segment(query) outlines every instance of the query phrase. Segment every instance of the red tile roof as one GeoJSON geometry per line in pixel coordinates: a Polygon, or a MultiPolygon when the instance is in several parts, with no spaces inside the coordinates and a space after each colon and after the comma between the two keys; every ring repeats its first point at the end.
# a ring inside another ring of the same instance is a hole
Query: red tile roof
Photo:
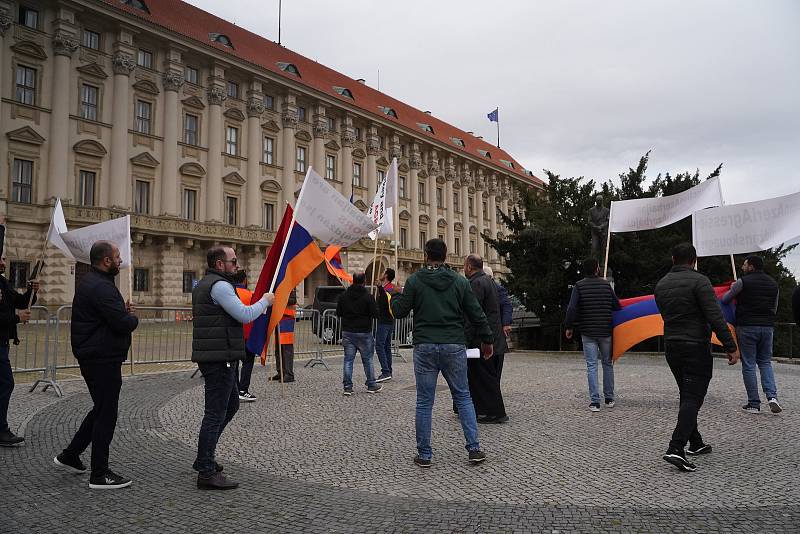
{"type": "Polygon", "coordinates": [[[543,183],[538,177],[527,175],[521,165],[506,152],[451,125],[338,72],[194,6],[178,0],[144,0],[149,13],[127,5],[121,0],[103,0],[107,5],[166,29],[272,72],[280,76],[361,108],[364,112],[379,117],[385,121],[398,123],[415,132],[423,138],[427,136],[434,138],[456,152],[465,152],[477,159],[496,166],[503,172],[513,174],[533,184],[543,183]],[[233,49],[210,39],[209,33],[223,34],[231,40],[233,49]],[[278,66],[278,62],[294,64],[299,71],[300,77],[284,71],[278,66]],[[334,86],[348,88],[355,99],[343,96],[334,90],[334,86]],[[381,106],[393,108],[397,114],[398,118],[388,116],[380,110],[381,106]],[[435,133],[427,133],[420,128],[419,123],[431,125],[435,133]],[[451,137],[463,139],[465,146],[461,147],[452,142],[451,137]],[[515,169],[509,168],[500,161],[506,160],[514,163],[515,169]],[[492,158],[481,155],[480,150],[490,153],[492,158]]]}

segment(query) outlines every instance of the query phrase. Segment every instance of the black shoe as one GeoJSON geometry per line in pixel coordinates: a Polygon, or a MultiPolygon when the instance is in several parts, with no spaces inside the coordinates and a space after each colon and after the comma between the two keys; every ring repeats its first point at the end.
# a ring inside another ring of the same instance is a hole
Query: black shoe
{"type": "Polygon", "coordinates": [[[253,402],[257,400],[256,396],[247,391],[242,391],[244,392],[239,392],[239,400],[243,402],[253,402]]]}
{"type": "Polygon", "coordinates": [[[269,378],[269,381],[281,381],[281,375],[279,374],[277,374],[269,378]]]}
{"type": "Polygon", "coordinates": [[[348,387],[345,387],[343,391],[343,395],[346,396],[350,396],[353,394],[353,390],[352,386],[348,387]]]}
{"type": "Polygon", "coordinates": [[[54,458],[53,462],[57,466],[67,471],[78,474],[85,473],[87,469],[78,456],[73,458],[68,456],[63,452],[54,458]]]}
{"type": "Polygon", "coordinates": [[[761,413],[760,412],[760,407],[758,406],[754,406],[750,404],[747,404],[742,406],[742,410],[748,413],[757,414],[761,413]]]}
{"type": "Polygon", "coordinates": [[[474,450],[469,452],[468,458],[470,463],[476,464],[485,461],[486,457],[485,453],[479,450],[474,450]]]}
{"type": "Polygon", "coordinates": [[[669,463],[675,466],[682,471],[691,472],[696,471],[696,465],[687,460],[683,451],[679,451],[674,449],[669,449],[663,456],[662,458],[669,463]]]}
{"type": "Polygon", "coordinates": [[[430,468],[432,464],[432,460],[430,459],[424,459],[419,457],[421,456],[417,455],[414,458],[414,463],[420,467],[423,468],[430,468]]]}
{"type": "Polygon", "coordinates": [[[390,374],[384,374],[382,373],[376,380],[376,382],[382,382],[387,381],[392,379],[392,375],[390,374]]]}
{"type": "Polygon", "coordinates": [[[10,429],[0,433],[0,446],[5,447],[14,447],[19,445],[25,441],[24,437],[16,436],[10,429]]]}
{"type": "Polygon", "coordinates": [[[612,399],[605,399],[605,407],[608,408],[614,408],[615,406],[615,401],[612,399]]]}
{"type": "Polygon", "coordinates": [[[481,416],[477,418],[477,422],[481,424],[501,424],[507,422],[509,419],[507,415],[501,416],[481,416]]]}
{"type": "Polygon", "coordinates": [[[89,489],[107,490],[108,489],[118,489],[127,487],[133,484],[131,480],[116,474],[109,470],[107,470],[105,474],[99,477],[91,476],[88,485],[89,489]]]}
{"type": "Polygon", "coordinates": [[[691,445],[687,448],[686,453],[690,455],[697,455],[708,454],[712,452],[712,448],[711,445],[702,443],[697,446],[691,445]]]}
{"type": "Polygon", "coordinates": [[[283,383],[291,383],[295,381],[294,377],[286,377],[285,379],[284,377],[283,383]]]}
{"type": "Polygon", "coordinates": [[[229,479],[219,471],[209,477],[205,477],[201,475],[198,475],[197,482],[197,488],[205,490],[228,490],[238,488],[239,483],[229,479]]]}
{"type": "Polygon", "coordinates": [[[772,413],[776,414],[781,412],[782,408],[779,403],[777,399],[778,398],[769,398],[768,401],[769,406],[772,413]]]}
{"type": "Polygon", "coordinates": [[[383,387],[383,386],[379,384],[375,384],[373,385],[368,387],[367,389],[367,393],[373,394],[382,391],[383,387]]]}
{"type": "MultiPolygon", "coordinates": [[[[221,472],[224,470],[223,465],[219,463],[215,461],[214,460],[214,464],[215,472],[221,472]]],[[[196,471],[198,471],[196,459],[193,463],[192,468],[196,471]]]]}

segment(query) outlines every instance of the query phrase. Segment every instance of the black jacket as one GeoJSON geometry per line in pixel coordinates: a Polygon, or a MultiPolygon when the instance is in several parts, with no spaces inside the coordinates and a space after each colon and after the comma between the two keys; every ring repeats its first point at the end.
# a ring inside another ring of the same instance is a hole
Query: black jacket
{"type": "MultiPolygon", "coordinates": [[[[27,308],[31,293],[30,288],[25,294],[21,294],[14,290],[4,276],[0,275],[0,345],[7,345],[9,339],[13,339],[15,344],[19,343],[17,331],[17,326],[19,319],[16,310],[27,308]]],[[[35,296],[33,302],[37,301],[35,296]]]]}
{"type": "Polygon", "coordinates": [[[597,276],[590,276],[578,281],[574,287],[565,318],[565,327],[569,329],[573,328],[573,323],[577,323],[581,334],[587,336],[597,338],[610,337],[612,333],[612,311],[620,310],[620,303],[613,289],[608,281],[597,276]]]}
{"type": "Polygon", "coordinates": [[[762,271],[758,271],[743,274],[741,278],[742,288],[736,299],[736,326],[765,326],[770,327],[774,326],[779,292],[778,286],[774,279],[762,271]]]}
{"type": "MultiPolygon", "coordinates": [[[[482,271],[478,271],[468,278],[472,290],[485,315],[493,335],[493,352],[498,355],[507,352],[507,342],[502,327],[501,315],[496,285],[492,279],[482,271]]],[[[481,337],[478,333],[476,326],[471,323],[465,313],[464,319],[465,329],[465,336],[468,348],[480,347],[481,337]]]]}
{"type": "Polygon", "coordinates": [[[376,296],[378,313],[378,322],[384,324],[393,324],[395,319],[390,312],[390,297],[393,298],[398,293],[397,286],[390,284],[388,290],[384,288],[382,284],[379,284],[377,288],[377,298],[376,296]]]}
{"type": "Polygon", "coordinates": [[[214,269],[208,269],[205,275],[195,287],[192,292],[193,321],[192,361],[198,363],[218,363],[242,360],[246,357],[243,325],[237,320],[226,312],[222,306],[214,302],[211,293],[213,286],[217,283],[232,284],[230,276],[214,269]]]}
{"type": "Polygon", "coordinates": [[[708,278],[686,265],[677,265],[672,268],[670,272],[659,281],[655,289],[655,301],[664,321],[664,334],[665,342],[678,341],[700,343],[709,343],[711,331],[715,333],[727,352],[734,352],[737,346],[724,318],[712,286],[708,278]]]}
{"type": "Polygon", "coordinates": [[[345,291],[339,298],[337,302],[336,315],[341,318],[343,332],[366,333],[372,331],[372,319],[378,317],[376,302],[364,285],[354,285],[348,287],[345,291]]]}
{"type": "Polygon", "coordinates": [[[127,312],[124,300],[114,283],[114,277],[93,267],[90,271],[84,276],[76,290],[72,305],[71,338],[73,354],[80,363],[108,363],[125,361],[131,344],[131,335],[138,325],[138,318],[127,312]]]}

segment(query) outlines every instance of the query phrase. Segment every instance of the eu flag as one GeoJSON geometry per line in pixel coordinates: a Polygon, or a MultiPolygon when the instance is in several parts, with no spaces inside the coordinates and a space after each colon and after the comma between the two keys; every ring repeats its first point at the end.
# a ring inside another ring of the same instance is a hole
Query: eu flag
{"type": "Polygon", "coordinates": [[[499,108],[497,108],[491,112],[487,115],[488,119],[492,122],[499,122],[499,108]]]}

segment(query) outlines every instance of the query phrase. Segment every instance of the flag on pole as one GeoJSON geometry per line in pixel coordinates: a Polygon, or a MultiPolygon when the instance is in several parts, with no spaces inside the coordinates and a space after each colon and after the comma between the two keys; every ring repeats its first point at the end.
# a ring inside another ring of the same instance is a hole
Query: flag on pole
{"type": "Polygon", "coordinates": [[[340,279],[352,284],[353,279],[351,274],[346,271],[343,266],[340,254],[341,247],[334,245],[329,245],[325,250],[324,256],[325,256],[326,267],[330,273],[340,279]]]}
{"type": "Polygon", "coordinates": [[[57,199],[53,212],[47,239],[71,259],[83,263],[90,264],[90,251],[93,244],[97,241],[104,240],[114,242],[119,248],[123,268],[130,267],[132,261],[130,227],[130,219],[129,215],[84,227],[68,232],[60,199],[57,199]]]}
{"type": "Polygon", "coordinates": [[[393,158],[389,171],[382,182],[379,186],[370,209],[368,213],[378,228],[369,234],[370,238],[375,239],[379,237],[388,237],[394,235],[394,210],[398,203],[397,194],[398,170],[396,158],[393,158]]]}
{"type": "Polygon", "coordinates": [[[486,115],[491,122],[499,122],[499,108],[497,108],[486,115]]]}

